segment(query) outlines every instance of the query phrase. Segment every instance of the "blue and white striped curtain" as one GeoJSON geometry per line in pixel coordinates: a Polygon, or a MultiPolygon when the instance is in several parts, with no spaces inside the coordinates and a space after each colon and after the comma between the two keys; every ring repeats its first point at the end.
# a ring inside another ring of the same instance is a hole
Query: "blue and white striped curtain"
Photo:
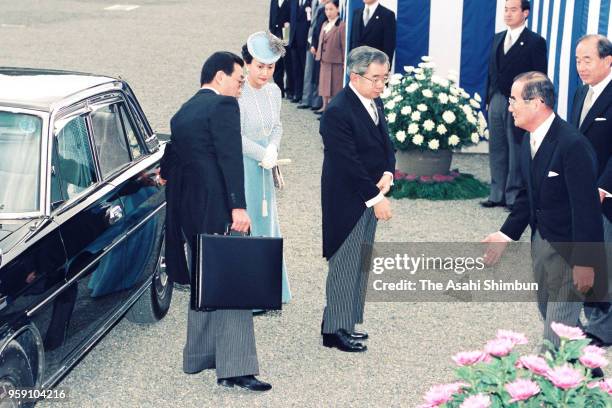
{"type": "MultiPolygon", "coordinates": [[[[405,65],[417,65],[423,55],[430,55],[437,64],[438,73],[444,75],[451,69],[459,73],[460,85],[470,93],[477,92],[484,96],[485,90],[489,55],[494,33],[505,29],[503,18],[504,0],[383,0],[379,2],[397,13],[397,44],[395,70],[400,73],[405,65]]],[[[574,64],[576,39],[587,33],[599,33],[612,37],[611,0],[531,0],[531,13],[527,26],[547,39],[549,58],[549,77],[553,80],[559,95],[557,110],[562,117],[567,117],[574,91],[580,83],[574,64]]],[[[349,21],[353,10],[363,6],[363,0],[347,0],[345,15],[349,21]]]]}

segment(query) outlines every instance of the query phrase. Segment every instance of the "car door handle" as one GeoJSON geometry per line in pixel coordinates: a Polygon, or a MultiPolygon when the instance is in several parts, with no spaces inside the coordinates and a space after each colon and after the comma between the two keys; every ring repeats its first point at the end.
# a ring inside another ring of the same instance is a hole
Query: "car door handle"
{"type": "Polygon", "coordinates": [[[107,209],[106,214],[106,219],[109,225],[113,225],[119,221],[123,216],[124,214],[122,208],[118,205],[114,205],[107,209]]]}

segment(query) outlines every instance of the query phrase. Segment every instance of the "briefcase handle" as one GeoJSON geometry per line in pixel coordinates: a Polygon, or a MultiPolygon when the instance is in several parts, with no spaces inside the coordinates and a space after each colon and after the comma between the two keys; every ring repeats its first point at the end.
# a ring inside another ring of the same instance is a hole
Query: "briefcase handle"
{"type": "Polygon", "coordinates": [[[227,236],[250,236],[251,234],[250,228],[247,233],[245,233],[233,230],[231,228],[232,223],[227,222],[226,225],[224,235],[227,236]]]}

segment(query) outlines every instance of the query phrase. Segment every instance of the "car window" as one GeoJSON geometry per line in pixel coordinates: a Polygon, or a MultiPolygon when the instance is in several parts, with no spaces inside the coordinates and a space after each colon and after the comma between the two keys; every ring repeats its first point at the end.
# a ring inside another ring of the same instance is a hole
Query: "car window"
{"type": "Polygon", "coordinates": [[[91,113],[91,117],[94,141],[102,175],[105,178],[131,161],[125,135],[122,127],[118,104],[113,104],[102,107],[91,113]]]}
{"type": "Polygon", "coordinates": [[[42,120],[33,115],[0,111],[0,215],[10,213],[24,213],[37,211],[39,206],[40,158],[42,120]]]}
{"type": "Polygon", "coordinates": [[[125,105],[121,104],[119,107],[120,112],[131,154],[134,161],[143,155],[143,151],[134,127],[132,126],[132,122],[129,116],[126,111],[125,105]]]}
{"type": "Polygon", "coordinates": [[[56,145],[54,151],[54,157],[52,163],[52,183],[57,184],[52,186],[52,201],[56,202],[69,199],[77,195],[88,187],[92,185],[97,181],[91,147],[88,134],[85,117],[79,116],[69,121],[58,134],[55,139],[56,145]]]}

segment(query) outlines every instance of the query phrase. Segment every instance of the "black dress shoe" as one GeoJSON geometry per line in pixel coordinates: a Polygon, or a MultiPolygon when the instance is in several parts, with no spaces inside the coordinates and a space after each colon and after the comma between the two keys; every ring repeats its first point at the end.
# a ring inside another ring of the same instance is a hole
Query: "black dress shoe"
{"type": "Polygon", "coordinates": [[[310,108],[310,109],[314,111],[319,110],[323,107],[321,106],[314,106],[310,108]]]}
{"type": "Polygon", "coordinates": [[[223,386],[231,388],[236,386],[252,391],[267,391],[272,388],[271,384],[260,381],[253,375],[245,375],[247,376],[242,376],[226,378],[217,380],[217,384],[223,386]]]}
{"type": "Polygon", "coordinates": [[[514,205],[506,205],[505,207],[505,211],[508,212],[512,212],[514,207],[514,205]]]}
{"type": "Polygon", "coordinates": [[[586,335],[591,341],[590,344],[602,348],[606,348],[612,345],[611,343],[607,343],[597,336],[587,332],[586,335]]]}
{"type": "Polygon", "coordinates": [[[487,201],[481,201],[480,204],[482,207],[487,208],[491,208],[499,206],[505,206],[505,203],[503,202],[496,202],[489,200],[485,200],[487,201]]]}
{"type": "Polygon", "coordinates": [[[598,367],[591,370],[591,376],[595,379],[603,379],[605,375],[602,369],[598,367]]]}
{"type": "Polygon", "coordinates": [[[301,101],[301,99],[296,97],[295,97],[290,101],[293,103],[300,103],[301,101]]]}
{"type": "Polygon", "coordinates": [[[325,111],[317,110],[319,111],[315,111],[313,112],[317,115],[322,115],[324,112],[325,111]]]}
{"type": "Polygon", "coordinates": [[[309,105],[301,104],[297,106],[297,109],[310,109],[311,107],[309,105]]]}
{"type": "Polygon", "coordinates": [[[355,331],[351,333],[350,336],[353,340],[365,340],[369,338],[369,336],[367,332],[361,332],[355,331]]]}
{"type": "Polygon", "coordinates": [[[329,334],[324,332],[323,336],[323,343],[324,347],[337,348],[342,351],[349,352],[363,352],[367,350],[367,346],[352,339],[350,334],[344,329],[340,329],[334,333],[329,334]]]}

